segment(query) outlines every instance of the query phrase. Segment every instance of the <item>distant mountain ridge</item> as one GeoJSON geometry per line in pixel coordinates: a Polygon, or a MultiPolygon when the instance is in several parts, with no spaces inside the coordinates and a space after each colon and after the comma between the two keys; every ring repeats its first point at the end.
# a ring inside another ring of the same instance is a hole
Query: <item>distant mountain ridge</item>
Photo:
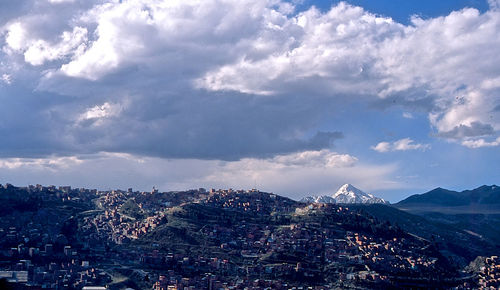
{"type": "Polygon", "coordinates": [[[339,188],[337,192],[330,196],[326,195],[316,196],[311,196],[301,199],[301,202],[312,203],[334,203],[357,204],[372,204],[379,203],[388,204],[385,200],[368,193],[364,192],[350,184],[345,184],[339,188]]]}
{"type": "Polygon", "coordinates": [[[487,186],[486,184],[473,190],[465,190],[460,192],[439,188],[434,189],[426,193],[413,195],[395,204],[397,206],[425,205],[455,207],[456,206],[483,205],[500,205],[500,187],[496,185],[487,186]]]}

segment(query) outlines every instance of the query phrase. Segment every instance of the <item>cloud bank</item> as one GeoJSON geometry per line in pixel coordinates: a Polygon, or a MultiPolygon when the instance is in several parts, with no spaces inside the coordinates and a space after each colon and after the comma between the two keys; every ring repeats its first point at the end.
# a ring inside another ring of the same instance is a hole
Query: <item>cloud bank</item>
{"type": "MultiPolygon", "coordinates": [[[[41,135],[31,138],[45,144],[38,149],[2,145],[4,154],[16,157],[27,152],[33,155],[56,154],[62,150],[69,153],[120,152],[175,158],[237,159],[328,148],[342,135],[337,132],[318,132],[319,120],[347,103],[375,103],[426,111],[438,137],[462,142],[471,138],[497,137],[500,129],[500,114],[492,108],[498,107],[500,57],[496,48],[500,46],[500,15],[497,2],[491,1],[491,9],[483,14],[467,8],[443,17],[424,19],[414,17],[411,24],[406,26],[342,2],[323,13],[314,7],[296,14],[292,4],[275,0],[241,1],[60,1],[26,1],[18,6],[36,8],[1,22],[2,80],[14,91],[24,89],[24,106],[35,105],[40,99],[39,94],[55,95],[51,106],[31,107],[36,118],[17,125],[7,123],[2,132],[17,127],[15,131],[37,127],[45,134],[65,134],[65,138],[55,147],[41,135]],[[82,117],[103,104],[120,107],[111,114],[83,122],[82,117]]],[[[2,101],[12,103],[11,97],[4,89],[2,101]]],[[[42,134],[31,130],[34,135],[42,134]]]]}
{"type": "Polygon", "coordinates": [[[330,194],[346,181],[374,190],[401,188],[402,185],[387,177],[396,171],[397,165],[391,164],[382,166],[358,162],[357,158],[346,154],[340,154],[324,150],[288,154],[264,159],[246,158],[236,161],[223,162],[214,160],[176,159],[167,159],[155,157],[144,157],[120,153],[102,153],[75,157],[21,158],[0,159],[0,174],[10,182],[19,185],[34,184],[38,183],[59,185],[68,184],[77,187],[108,189],[102,187],[103,183],[111,188],[124,188],[133,187],[138,190],[149,190],[153,185],[162,190],[183,190],[200,187],[215,188],[256,188],[299,199],[307,193],[330,194]]]}
{"type": "MultiPolygon", "coordinates": [[[[325,123],[329,118],[350,109],[352,118],[364,118],[367,108],[395,109],[410,122],[416,112],[427,116],[431,136],[474,149],[499,146],[500,108],[500,11],[498,1],[489,1],[490,9],[484,13],[468,7],[441,17],[425,19],[414,16],[408,26],[341,1],[325,12],[313,7],[297,13],[292,3],[278,0],[205,1],[103,0],[27,0],[8,2],[0,14],[0,135],[0,155],[2,168],[21,169],[23,160],[30,160],[32,167],[42,166],[54,158],[75,158],[89,155],[105,161],[101,154],[126,154],[135,158],[156,158],[181,162],[226,162],[208,180],[241,180],[253,175],[242,169],[251,166],[261,168],[259,172],[282,182],[286,171],[299,180],[299,172],[314,181],[325,167],[330,174],[347,177],[356,168],[362,167],[371,173],[375,170],[347,152],[336,153],[335,144],[356,134],[341,123],[325,123]],[[275,177],[266,166],[277,171],[275,177]]],[[[378,152],[424,150],[431,147],[406,138],[393,142],[382,142],[372,148],[378,152]]],[[[387,176],[366,173],[374,179],[389,180],[387,176]]],[[[391,174],[386,165],[380,165],[381,173],[391,174]]]]}

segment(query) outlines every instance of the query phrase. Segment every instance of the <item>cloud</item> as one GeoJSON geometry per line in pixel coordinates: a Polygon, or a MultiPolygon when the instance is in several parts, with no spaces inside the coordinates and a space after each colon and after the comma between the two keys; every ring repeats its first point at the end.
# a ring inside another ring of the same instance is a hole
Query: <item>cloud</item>
{"type": "Polygon", "coordinates": [[[127,1],[97,5],[82,16],[81,20],[85,23],[96,25],[95,33],[97,37],[88,48],[80,56],[61,66],[61,72],[69,76],[95,80],[121,69],[125,69],[138,63],[154,66],[153,69],[160,65],[167,65],[166,72],[182,69],[181,65],[187,65],[186,69],[195,69],[194,64],[199,66],[194,72],[205,69],[209,66],[234,58],[237,51],[249,49],[250,42],[264,31],[259,31],[260,27],[264,27],[286,21],[286,15],[269,8],[273,4],[267,1],[226,1],[222,3],[215,1],[202,1],[184,2],[180,1],[158,2],[142,0],[140,1],[127,1]],[[205,57],[212,54],[215,58],[205,57]]]}
{"type": "Polygon", "coordinates": [[[485,139],[467,140],[463,141],[462,144],[463,145],[469,148],[475,149],[479,148],[488,147],[493,147],[500,146],[500,137],[495,140],[491,142],[486,141],[485,139]]]}
{"type": "Polygon", "coordinates": [[[488,0],[488,3],[491,9],[495,10],[499,10],[500,8],[500,1],[498,0],[488,0]]]}
{"type": "Polygon", "coordinates": [[[376,145],[377,146],[372,146],[371,149],[382,153],[391,151],[392,146],[391,143],[387,142],[381,142],[376,145]]]}
{"type": "Polygon", "coordinates": [[[83,113],[79,117],[80,124],[92,122],[93,125],[103,125],[103,120],[114,117],[118,117],[127,105],[126,103],[120,104],[115,104],[107,102],[101,105],[97,105],[93,107],[88,109],[83,113]]]}
{"type": "Polygon", "coordinates": [[[2,74],[0,78],[0,80],[4,82],[5,84],[10,85],[12,83],[12,79],[10,75],[8,74],[2,74]]]}
{"type": "Polygon", "coordinates": [[[347,154],[338,154],[325,149],[318,151],[307,151],[285,155],[279,155],[273,158],[272,161],[273,163],[282,164],[288,166],[316,167],[327,167],[325,168],[335,167],[339,168],[346,167],[350,167],[354,166],[358,159],[354,157],[347,154]]]}
{"type": "Polygon", "coordinates": [[[87,28],[75,27],[72,32],[65,31],[60,37],[60,42],[54,45],[50,44],[43,40],[38,40],[29,45],[24,54],[25,61],[35,66],[41,65],[48,61],[58,60],[72,55],[78,55],[81,51],[85,49],[85,43],[87,40],[87,28]]]}
{"type": "Polygon", "coordinates": [[[413,119],[414,117],[411,113],[407,112],[403,112],[403,115],[402,116],[407,119],[413,119]]]}
{"type": "Polygon", "coordinates": [[[415,142],[409,138],[404,138],[393,143],[393,150],[396,151],[418,150],[422,150],[424,151],[431,148],[429,144],[412,144],[415,142]]]}
{"type": "Polygon", "coordinates": [[[22,170],[30,169],[41,170],[47,170],[51,171],[64,170],[82,163],[83,161],[75,157],[51,157],[47,158],[14,158],[0,159],[0,169],[6,169],[13,170],[11,169],[22,170]]]}
{"type": "MultiPolygon", "coordinates": [[[[314,7],[296,14],[293,3],[261,0],[227,1],[99,1],[68,1],[63,6],[45,1],[26,1],[22,4],[9,4],[11,15],[1,12],[0,45],[1,74],[8,74],[13,81],[10,86],[0,86],[2,100],[0,134],[9,140],[0,144],[1,156],[25,157],[116,152],[155,157],[235,160],[246,158],[266,158],[297,152],[330,149],[341,136],[342,124],[323,124],[326,120],[349,108],[355,108],[352,117],[367,118],[364,110],[371,105],[400,107],[405,111],[423,111],[429,115],[429,122],[438,135],[461,142],[481,132],[496,139],[500,128],[500,115],[491,109],[498,106],[500,57],[496,48],[500,46],[500,13],[492,1],[490,12],[480,13],[474,9],[463,9],[442,17],[423,19],[415,17],[408,26],[342,2],[323,13],[314,7]],[[24,120],[11,121],[21,114],[24,120]],[[106,103],[112,108],[98,109],[106,103]],[[325,125],[331,132],[321,132],[325,125]]],[[[419,144],[400,145],[410,147],[419,144]]]]}
{"type": "Polygon", "coordinates": [[[480,122],[475,121],[470,123],[470,125],[461,124],[455,127],[451,130],[446,132],[442,132],[437,135],[445,138],[456,139],[461,139],[469,137],[475,137],[482,136],[493,135],[495,131],[490,124],[483,124],[480,122]]]}
{"type": "Polygon", "coordinates": [[[377,165],[366,164],[358,161],[356,157],[325,150],[292,153],[264,159],[246,158],[236,161],[223,162],[214,160],[180,159],[168,159],[119,153],[103,153],[60,158],[56,157],[37,159],[0,159],[0,183],[9,182],[18,185],[36,183],[61,185],[70,184],[74,187],[80,187],[104,189],[111,189],[132,187],[137,190],[149,190],[154,186],[164,191],[204,187],[209,188],[228,188],[249,189],[254,187],[298,199],[310,193],[321,194],[331,194],[340,185],[348,181],[366,189],[379,190],[401,188],[401,184],[392,180],[391,175],[398,170],[395,164],[377,165]],[[104,174],[94,168],[114,168],[104,174]]]}
{"type": "MultiPolygon", "coordinates": [[[[287,13],[273,10],[274,4],[263,1],[226,2],[208,1],[196,3],[136,1],[124,1],[94,5],[89,9],[73,15],[66,24],[54,24],[53,34],[43,37],[36,29],[45,18],[41,15],[31,15],[15,20],[6,26],[7,41],[4,47],[12,64],[21,69],[16,73],[32,76],[38,93],[46,92],[60,102],[40,111],[37,126],[46,126],[48,131],[64,132],[66,138],[59,143],[65,150],[80,153],[108,151],[140,154],[170,158],[212,158],[228,160],[257,156],[264,157],[303,150],[317,150],[331,147],[334,140],[343,137],[340,132],[319,132],[313,125],[319,117],[317,105],[301,98],[280,97],[272,101],[237,93],[209,93],[193,88],[192,82],[210,68],[239,57],[250,49],[263,32],[262,27],[272,32],[272,25],[287,22],[287,13]],[[110,108],[102,110],[101,106],[123,103],[125,98],[129,104],[119,110],[121,117],[114,113],[109,117],[110,108]],[[15,54],[24,56],[24,62],[37,67],[23,66],[15,54]],[[58,96],[71,96],[63,100],[58,96]],[[37,71],[41,77],[36,79],[37,71]]],[[[24,151],[4,147],[4,154],[17,155],[24,151]]],[[[328,103],[319,110],[328,110],[328,103]]]]}
{"type": "Polygon", "coordinates": [[[273,49],[272,53],[257,58],[247,57],[239,59],[234,63],[225,65],[207,73],[197,81],[198,85],[209,90],[229,90],[266,95],[270,94],[289,93],[294,90],[303,91],[302,87],[309,91],[313,90],[314,94],[325,94],[336,98],[340,94],[373,94],[382,89],[381,77],[373,67],[377,42],[382,42],[391,38],[393,34],[402,32],[404,27],[388,18],[383,18],[367,13],[362,9],[342,2],[324,14],[313,8],[297,15],[267,34],[254,45],[258,49],[261,42],[269,43],[266,49],[273,49]],[[356,50],[350,49],[357,46],[356,50]]]}
{"type": "Polygon", "coordinates": [[[354,99],[368,102],[381,103],[387,106],[395,105],[427,111],[432,125],[441,133],[445,133],[460,125],[475,123],[490,124],[495,131],[500,130],[500,115],[489,113],[499,92],[497,84],[498,69],[490,62],[499,63],[500,58],[492,48],[499,45],[499,11],[493,10],[480,14],[476,9],[465,9],[453,12],[448,16],[429,19],[414,18],[412,25],[403,26],[388,19],[375,16],[359,8],[340,3],[325,14],[312,9],[298,15],[293,19],[294,23],[303,34],[293,38],[297,42],[285,43],[266,58],[253,59],[245,58],[207,73],[198,83],[210,90],[230,90],[267,95],[299,91],[305,94],[322,94],[334,100],[342,99],[348,101],[354,99]],[[483,53],[489,55],[485,59],[483,53]]]}
{"type": "Polygon", "coordinates": [[[15,22],[10,25],[7,29],[7,34],[5,38],[5,42],[10,49],[17,51],[21,51],[25,46],[26,31],[22,24],[19,22],[15,22]]]}
{"type": "Polygon", "coordinates": [[[375,151],[383,153],[391,151],[400,151],[419,150],[423,151],[427,150],[431,148],[429,144],[422,144],[414,143],[415,141],[409,138],[405,138],[392,142],[393,143],[387,142],[381,142],[376,145],[377,146],[372,146],[371,149],[375,150],[375,151]]]}

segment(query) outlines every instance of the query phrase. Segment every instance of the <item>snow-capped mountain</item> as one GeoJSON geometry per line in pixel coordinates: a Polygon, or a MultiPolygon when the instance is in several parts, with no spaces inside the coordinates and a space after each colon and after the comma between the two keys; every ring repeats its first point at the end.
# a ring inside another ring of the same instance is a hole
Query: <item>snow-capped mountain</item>
{"type": "Polygon", "coordinates": [[[341,186],[338,191],[331,196],[336,200],[337,203],[364,203],[368,204],[377,203],[387,203],[386,201],[371,194],[362,191],[350,184],[346,184],[341,186]]]}
{"type": "Polygon", "coordinates": [[[365,204],[384,203],[388,203],[384,199],[376,197],[373,195],[362,191],[350,184],[346,184],[341,186],[337,192],[331,196],[324,195],[322,196],[312,196],[303,198],[300,202],[315,203],[358,203],[365,204]]]}
{"type": "Polygon", "coordinates": [[[310,203],[336,203],[335,199],[333,197],[325,195],[321,195],[323,196],[313,196],[305,197],[301,199],[301,202],[310,203]]]}

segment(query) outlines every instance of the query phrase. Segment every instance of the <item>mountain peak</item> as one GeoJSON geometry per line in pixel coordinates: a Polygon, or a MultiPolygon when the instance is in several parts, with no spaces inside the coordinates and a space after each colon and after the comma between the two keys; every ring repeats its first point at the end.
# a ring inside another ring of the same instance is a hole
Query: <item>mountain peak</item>
{"type": "Polygon", "coordinates": [[[373,196],[372,194],[366,193],[351,184],[348,183],[341,186],[335,193],[330,196],[315,196],[307,197],[302,199],[303,202],[324,203],[361,203],[365,204],[380,203],[387,203],[386,201],[380,198],[373,196]]]}
{"type": "Polygon", "coordinates": [[[331,196],[335,198],[336,198],[344,196],[348,196],[354,198],[369,199],[374,197],[373,195],[366,193],[352,185],[353,184],[344,184],[344,185],[340,187],[336,193],[331,196]]]}
{"type": "Polygon", "coordinates": [[[336,193],[331,196],[339,203],[374,203],[385,202],[377,199],[372,195],[364,192],[351,184],[345,184],[340,187],[336,193]]]}
{"type": "Polygon", "coordinates": [[[343,185],[339,188],[338,192],[339,191],[345,191],[358,190],[359,192],[359,189],[352,185],[353,184],[347,183],[343,185]]]}

